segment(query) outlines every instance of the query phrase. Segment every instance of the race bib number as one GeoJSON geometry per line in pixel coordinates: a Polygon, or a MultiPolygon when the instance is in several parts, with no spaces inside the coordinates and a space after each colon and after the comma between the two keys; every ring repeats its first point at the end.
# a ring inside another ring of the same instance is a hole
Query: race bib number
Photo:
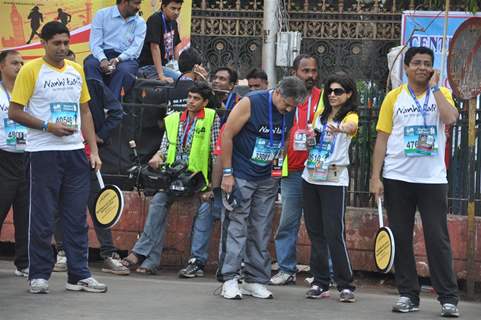
{"type": "Polygon", "coordinates": [[[430,156],[434,156],[438,154],[437,131],[437,126],[409,126],[404,128],[404,135],[405,155],[409,157],[430,156]]]}
{"type": "Polygon", "coordinates": [[[295,133],[294,136],[294,140],[293,147],[294,151],[306,151],[307,149],[307,131],[302,129],[298,129],[295,133]]]}
{"type": "Polygon", "coordinates": [[[73,129],[78,129],[79,125],[78,120],[78,103],[72,103],[56,102],[50,104],[51,110],[51,122],[58,123],[60,122],[73,129]]]}
{"type": "Polygon", "coordinates": [[[329,165],[327,159],[329,155],[328,149],[318,146],[318,147],[311,149],[309,153],[306,166],[309,174],[310,178],[315,181],[326,181],[328,177],[328,173],[329,165]]]}
{"type": "Polygon", "coordinates": [[[257,137],[254,149],[250,160],[254,163],[260,166],[266,166],[271,164],[274,159],[278,156],[280,149],[280,142],[274,142],[271,147],[268,139],[261,138],[257,137]]]}
{"type": "Polygon", "coordinates": [[[6,141],[7,146],[14,148],[18,151],[24,151],[26,146],[26,140],[27,128],[13,121],[8,119],[4,119],[4,126],[6,141]]]}

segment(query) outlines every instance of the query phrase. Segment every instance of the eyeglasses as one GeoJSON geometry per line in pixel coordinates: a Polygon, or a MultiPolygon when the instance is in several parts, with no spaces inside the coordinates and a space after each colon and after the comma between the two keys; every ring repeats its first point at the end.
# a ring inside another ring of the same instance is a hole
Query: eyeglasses
{"type": "Polygon", "coordinates": [[[329,96],[330,96],[333,92],[335,96],[340,96],[347,92],[345,90],[341,88],[337,88],[333,89],[332,88],[328,88],[327,90],[326,88],[326,95],[329,96]]]}

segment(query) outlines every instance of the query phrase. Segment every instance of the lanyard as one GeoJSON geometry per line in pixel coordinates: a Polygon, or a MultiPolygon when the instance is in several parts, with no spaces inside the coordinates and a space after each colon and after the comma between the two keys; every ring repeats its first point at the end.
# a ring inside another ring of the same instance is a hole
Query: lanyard
{"type": "Polygon", "coordinates": [[[231,110],[233,106],[231,108],[231,102],[234,101],[235,101],[236,94],[234,92],[230,92],[227,98],[226,104],[225,105],[226,111],[227,111],[231,110]]]}
{"type": "Polygon", "coordinates": [[[8,91],[4,85],[2,81],[0,81],[0,84],[5,92],[6,96],[7,96],[7,100],[9,101],[11,100],[10,95],[8,91]]]}
{"type": "Polygon", "coordinates": [[[191,123],[190,119],[188,114],[185,122],[184,123],[184,130],[181,139],[182,147],[183,151],[186,144],[186,134],[187,136],[187,140],[190,138],[193,132],[193,127],[195,127],[196,119],[195,115],[194,118],[191,123]]]}
{"type": "Polygon", "coordinates": [[[424,126],[425,128],[427,125],[426,120],[428,105],[430,93],[429,87],[427,88],[426,93],[425,99],[422,108],[412,88],[408,85],[408,88],[411,95],[413,99],[423,118],[424,126]]]}
{"type": "MultiPolygon", "coordinates": [[[[163,32],[164,34],[167,33],[167,24],[166,19],[162,11],[161,14],[163,25],[163,32]]],[[[172,53],[170,56],[168,55],[167,59],[170,59],[174,57],[174,34],[172,34],[172,53]]],[[[173,22],[171,22],[169,23],[170,31],[168,32],[172,32],[173,30],[173,22]]],[[[164,45],[165,47],[165,42],[164,45]]]]}
{"type": "MultiPolygon", "coordinates": [[[[269,129],[270,143],[270,147],[273,147],[273,134],[274,136],[273,130],[274,132],[273,125],[273,117],[272,112],[274,105],[273,107],[272,96],[272,91],[270,91],[269,94],[269,129]]],[[[281,144],[280,146],[281,150],[284,146],[285,136],[285,117],[286,116],[282,115],[282,125],[281,140],[281,144]]]]}
{"type": "MultiPolygon", "coordinates": [[[[311,113],[311,106],[312,98],[312,94],[311,94],[308,99],[308,108],[306,118],[306,127],[309,122],[311,113]]],[[[299,108],[296,108],[296,120],[297,126],[299,126],[300,128],[299,119],[299,108]]]]}

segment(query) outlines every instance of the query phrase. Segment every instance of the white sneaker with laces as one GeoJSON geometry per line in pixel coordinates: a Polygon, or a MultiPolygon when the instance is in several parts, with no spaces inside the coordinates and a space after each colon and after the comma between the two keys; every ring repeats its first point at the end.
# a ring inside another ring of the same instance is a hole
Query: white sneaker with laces
{"type": "Polygon", "coordinates": [[[107,291],[107,287],[105,284],[98,282],[95,278],[91,277],[84,279],[78,281],[77,284],[72,284],[67,282],[66,287],[67,290],[74,291],[83,291],[97,293],[102,293],[107,291]]]}
{"type": "Polygon", "coordinates": [[[265,285],[257,283],[251,283],[243,282],[241,288],[241,293],[247,295],[249,295],[257,298],[266,299],[272,299],[273,297],[272,292],[271,292],[267,289],[265,285]]]}
{"type": "Polygon", "coordinates": [[[29,281],[29,292],[35,294],[48,293],[49,290],[48,285],[48,281],[44,279],[33,279],[29,281]]]}
{"type": "Polygon", "coordinates": [[[14,272],[15,276],[20,277],[28,277],[29,273],[29,268],[26,268],[22,269],[16,269],[14,272]]]}
{"type": "Polygon", "coordinates": [[[67,258],[65,254],[65,251],[61,250],[57,253],[57,259],[53,269],[54,272],[66,272],[67,270],[67,258]]]}
{"type": "Polygon", "coordinates": [[[295,273],[291,274],[283,271],[280,271],[270,279],[270,284],[275,285],[282,285],[295,284],[296,280],[296,275],[295,273]]]}
{"type": "Polygon", "coordinates": [[[226,299],[233,299],[237,300],[242,299],[242,293],[240,289],[239,288],[238,280],[235,278],[224,282],[222,289],[221,295],[226,299]]]}

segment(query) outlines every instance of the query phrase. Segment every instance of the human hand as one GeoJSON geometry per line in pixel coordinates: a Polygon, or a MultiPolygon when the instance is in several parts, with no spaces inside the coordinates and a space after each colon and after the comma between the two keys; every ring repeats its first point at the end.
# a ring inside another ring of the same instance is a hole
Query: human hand
{"type": "Polygon", "coordinates": [[[148,165],[154,169],[158,169],[163,163],[163,160],[159,153],[157,153],[149,160],[148,165]]]}
{"type": "Polygon", "coordinates": [[[95,169],[95,171],[100,171],[102,164],[100,157],[99,157],[98,153],[91,153],[90,156],[90,160],[91,168],[95,169]]]}
{"type": "Polygon", "coordinates": [[[58,137],[68,136],[71,135],[76,132],[76,129],[72,128],[61,122],[58,122],[54,123],[48,123],[48,129],[47,131],[53,134],[58,137]]]}
{"type": "Polygon", "coordinates": [[[235,181],[234,176],[230,175],[226,176],[223,176],[221,185],[221,189],[225,192],[227,193],[231,193],[235,184],[235,181]]]}

